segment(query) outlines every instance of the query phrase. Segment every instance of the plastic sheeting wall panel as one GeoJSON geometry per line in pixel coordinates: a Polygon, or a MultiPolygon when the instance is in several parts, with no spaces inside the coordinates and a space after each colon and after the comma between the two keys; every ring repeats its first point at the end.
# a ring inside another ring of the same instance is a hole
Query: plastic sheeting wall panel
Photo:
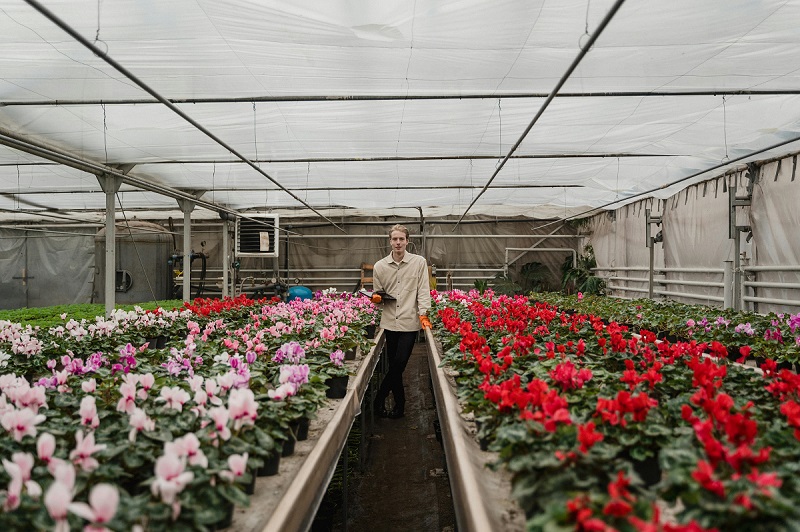
{"type": "Polygon", "coordinates": [[[0,230],[0,308],[8,309],[82,303],[90,302],[92,288],[94,253],[94,229],[72,229],[69,235],[27,231],[23,233],[16,231],[0,230]]]}
{"type": "MultiPolygon", "coordinates": [[[[800,195],[800,172],[796,167],[797,155],[761,166],[759,180],[753,191],[751,214],[751,225],[753,233],[753,256],[755,264],[762,266],[783,266],[800,264],[800,211],[797,206],[800,195]]],[[[800,290],[765,287],[745,290],[744,294],[764,298],[800,300],[800,290]]],[[[800,283],[800,272],[754,272],[751,280],[761,282],[773,282],[800,283]]],[[[797,312],[797,307],[792,307],[761,303],[753,303],[754,309],[759,312],[797,312]]]]}
{"type": "MultiPolygon", "coordinates": [[[[129,226],[116,225],[116,271],[125,273],[117,277],[115,299],[117,303],[138,303],[171,298],[173,286],[169,261],[173,248],[173,237],[162,227],[156,224],[145,222],[130,222],[129,226]],[[120,287],[120,281],[125,284],[120,287]]],[[[100,303],[105,301],[104,291],[106,270],[105,265],[105,228],[96,233],[93,243],[96,247],[96,263],[97,274],[94,285],[94,301],[100,303]]]]}

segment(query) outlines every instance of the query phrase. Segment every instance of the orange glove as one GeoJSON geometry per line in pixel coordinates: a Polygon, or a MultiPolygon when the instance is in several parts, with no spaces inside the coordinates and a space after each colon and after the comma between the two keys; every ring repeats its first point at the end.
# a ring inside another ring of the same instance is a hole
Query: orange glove
{"type": "Polygon", "coordinates": [[[382,298],[379,294],[375,293],[371,296],[371,298],[370,299],[373,304],[378,304],[382,302],[382,298]]]}
{"type": "Polygon", "coordinates": [[[428,317],[424,315],[420,316],[419,315],[419,319],[422,329],[431,329],[432,325],[428,317]]]}

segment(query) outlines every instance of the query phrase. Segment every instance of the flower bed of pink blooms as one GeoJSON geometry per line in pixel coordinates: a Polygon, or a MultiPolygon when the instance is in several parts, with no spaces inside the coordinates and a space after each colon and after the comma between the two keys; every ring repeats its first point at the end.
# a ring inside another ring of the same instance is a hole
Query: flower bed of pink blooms
{"type": "Polygon", "coordinates": [[[325,401],[326,378],[343,373],[343,347],[368,344],[363,330],[374,321],[375,308],[368,299],[334,292],[288,303],[245,299],[199,300],[183,309],[150,311],[116,311],[111,317],[79,322],[64,315],[62,324],[43,331],[0,320],[0,459],[0,529],[95,530],[211,530],[225,521],[233,505],[248,505],[245,489],[260,466],[293,437],[292,424],[303,418],[310,418],[325,401]],[[167,348],[153,350],[150,339],[157,335],[168,336],[167,348]]]}

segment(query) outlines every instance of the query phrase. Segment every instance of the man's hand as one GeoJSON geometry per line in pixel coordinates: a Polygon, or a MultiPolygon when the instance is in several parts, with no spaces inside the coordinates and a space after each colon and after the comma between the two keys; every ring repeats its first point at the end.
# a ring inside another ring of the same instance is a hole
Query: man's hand
{"type": "Polygon", "coordinates": [[[422,329],[431,329],[432,325],[428,317],[424,315],[420,316],[419,315],[419,319],[422,329]]]}
{"type": "Polygon", "coordinates": [[[379,294],[375,293],[371,296],[371,298],[370,299],[373,304],[378,304],[382,302],[382,298],[379,294]]]}

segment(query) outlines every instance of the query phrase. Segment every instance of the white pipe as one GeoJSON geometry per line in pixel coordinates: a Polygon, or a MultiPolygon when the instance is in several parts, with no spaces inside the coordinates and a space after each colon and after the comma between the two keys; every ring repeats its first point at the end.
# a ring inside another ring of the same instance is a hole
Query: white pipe
{"type": "Polygon", "coordinates": [[[104,301],[106,318],[110,317],[115,307],[115,291],[116,269],[115,250],[116,252],[115,223],[115,191],[110,189],[106,191],[106,228],[105,241],[106,245],[105,266],[104,301]]]}
{"type": "Polygon", "coordinates": [[[766,298],[746,296],[742,296],[742,300],[748,302],[753,302],[780,305],[800,307],[800,301],[796,300],[788,300],[772,298],[766,298]]]}
{"type": "Polygon", "coordinates": [[[800,283],[792,283],[770,282],[763,282],[747,281],[742,284],[747,287],[761,287],[772,288],[795,289],[800,289],[800,283]]]}

